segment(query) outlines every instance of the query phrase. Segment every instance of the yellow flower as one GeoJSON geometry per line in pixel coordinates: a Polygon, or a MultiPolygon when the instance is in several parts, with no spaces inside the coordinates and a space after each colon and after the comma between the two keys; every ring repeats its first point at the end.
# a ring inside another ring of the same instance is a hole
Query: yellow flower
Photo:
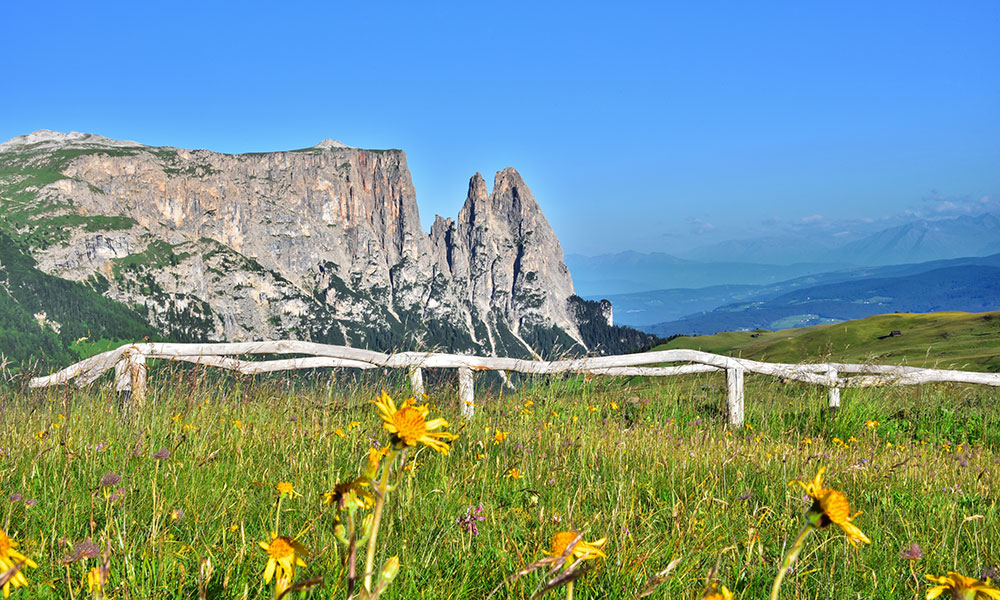
{"type": "Polygon", "coordinates": [[[348,431],[349,431],[361,425],[359,421],[350,421],[348,424],[348,431]]]}
{"type": "Polygon", "coordinates": [[[524,408],[530,408],[535,403],[531,400],[526,400],[523,405],[524,408]]]}
{"type": "Polygon", "coordinates": [[[234,420],[233,419],[232,424],[236,429],[242,429],[243,425],[241,421],[239,420],[234,420]]]}
{"type": "Polygon", "coordinates": [[[342,439],[347,437],[344,431],[343,430],[338,428],[339,429],[335,429],[333,433],[342,439]]]}
{"type": "Polygon", "coordinates": [[[964,576],[955,572],[948,572],[947,576],[936,576],[928,574],[924,577],[938,585],[929,589],[926,596],[927,600],[933,600],[945,592],[950,592],[952,600],[1000,600],[1000,589],[990,584],[989,580],[982,582],[976,579],[964,576]]]}
{"type": "Polygon", "coordinates": [[[508,432],[497,430],[495,434],[493,439],[494,445],[498,445],[505,441],[510,432],[508,432]]]}
{"type": "Polygon", "coordinates": [[[433,432],[432,430],[448,426],[448,422],[442,418],[437,418],[430,421],[424,420],[429,412],[427,405],[417,406],[411,399],[404,402],[398,409],[392,399],[383,391],[380,400],[374,402],[383,421],[383,427],[392,434],[392,441],[397,447],[408,446],[414,446],[421,443],[438,452],[448,453],[448,442],[457,438],[458,436],[445,431],[433,432]]]}
{"type": "Polygon", "coordinates": [[[574,415],[574,416],[571,417],[571,421],[574,423],[576,423],[578,421],[579,417],[574,415]]]}
{"type": "Polygon", "coordinates": [[[363,477],[369,480],[374,480],[376,477],[379,465],[382,458],[388,454],[390,448],[386,447],[387,448],[370,448],[369,450],[365,468],[363,472],[363,477]]]}
{"type": "Polygon", "coordinates": [[[323,502],[328,505],[336,505],[339,511],[347,508],[369,508],[375,503],[375,499],[372,493],[364,489],[369,485],[368,479],[362,477],[348,482],[337,484],[332,491],[323,494],[323,502]]]}
{"type": "Polygon", "coordinates": [[[278,537],[276,533],[272,532],[270,542],[259,542],[260,547],[266,551],[269,557],[264,574],[264,583],[268,584],[276,573],[275,596],[279,595],[290,586],[295,577],[295,566],[301,566],[305,568],[306,564],[300,556],[309,556],[309,551],[297,541],[286,537],[278,537]]]}
{"type": "Polygon", "coordinates": [[[873,429],[877,428],[880,424],[877,420],[868,419],[867,421],[866,419],[865,426],[869,429],[873,429]]]}
{"type": "Polygon", "coordinates": [[[512,479],[519,479],[523,477],[519,469],[517,468],[510,468],[505,474],[505,478],[512,479]]]}
{"type": "Polygon", "coordinates": [[[733,600],[733,596],[730,590],[724,586],[719,587],[714,582],[703,595],[702,600],[733,600]]]}
{"type": "Polygon", "coordinates": [[[3,585],[3,590],[4,598],[9,597],[11,585],[16,589],[28,585],[27,579],[24,575],[23,566],[29,566],[33,568],[37,568],[37,564],[33,561],[14,549],[18,544],[8,537],[4,531],[0,528],[0,573],[4,573],[10,571],[19,563],[24,563],[21,569],[3,585]]]}
{"type": "Polygon", "coordinates": [[[593,413],[597,411],[597,407],[590,405],[588,405],[587,409],[589,413],[593,413]]]}
{"type": "Polygon", "coordinates": [[[570,565],[576,560],[589,560],[607,556],[601,549],[606,543],[606,538],[602,538],[593,542],[585,542],[576,531],[562,531],[555,534],[552,539],[549,554],[555,557],[561,557],[572,544],[566,559],[566,564],[570,565]]]}
{"type": "Polygon", "coordinates": [[[823,487],[823,478],[826,468],[822,466],[813,480],[807,483],[796,481],[815,502],[805,516],[818,527],[824,527],[832,523],[837,524],[844,531],[852,545],[856,546],[857,542],[870,543],[870,541],[861,530],[851,522],[860,512],[852,516],[850,512],[850,505],[845,495],[841,492],[823,487]]]}
{"type": "Polygon", "coordinates": [[[103,579],[100,567],[94,566],[87,574],[87,579],[88,593],[92,594],[95,590],[100,591],[103,585],[103,579]]]}
{"type": "Polygon", "coordinates": [[[301,493],[295,491],[292,483],[285,481],[283,481],[278,483],[275,487],[280,496],[287,495],[290,499],[297,495],[301,496],[301,493]]]}
{"type": "Polygon", "coordinates": [[[619,406],[616,402],[612,401],[609,406],[613,409],[611,410],[619,410],[619,406]]]}

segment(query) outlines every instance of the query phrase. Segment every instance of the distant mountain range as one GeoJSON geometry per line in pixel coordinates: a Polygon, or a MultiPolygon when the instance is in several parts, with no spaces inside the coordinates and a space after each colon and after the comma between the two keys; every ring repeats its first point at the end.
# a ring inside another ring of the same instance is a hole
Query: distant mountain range
{"type": "MultiPolygon", "coordinates": [[[[704,335],[727,331],[763,329],[773,330],[858,319],[873,315],[897,312],[921,313],[943,311],[978,312],[1000,310],[1000,254],[987,257],[878,268],[866,276],[858,271],[828,274],[824,277],[804,278],[768,288],[741,292],[747,300],[720,306],[712,310],[642,327],[646,331],[662,336],[681,335],[704,335]],[[806,285],[805,279],[812,279],[812,285],[806,285]],[[827,283],[839,277],[845,279],[827,283]]],[[[617,321],[624,322],[620,308],[617,321]]]]}
{"type": "Polygon", "coordinates": [[[1000,220],[994,214],[984,214],[974,217],[968,216],[935,220],[921,219],[868,234],[779,236],[728,241],[695,249],[686,257],[660,253],[623,252],[590,257],[574,254],[565,257],[578,293],[585,297],[604,297],[663,289],[696,288],[724,285],[763,285],[776,283],[808,275],[837,271],[853,266],[880,266],[989,255],[1000,252],[1000,220]]]}
{"type": "Polygon", "coordinates": [[[690,257],[703,262],[731,262],[737,256],[741,262],[777,264],[800,262],[842,263],[871,266],[918,262],[972,256],[981,256],[1000,252],[1000,220],[996,215],[985,213],[980,215],[938,219],[916,219],[908,223],[883,229],[863,236],[846,232],[837,236],[808,234],[795,236],[756,238],[729,241],[698,248],[692,251],[690,257]]]}
{"type": "MultiPolygon", "coordinates": [[[[691,322],[703,317],[709,321],[700,321],[699,330],[722,330],[717,328],[723,322],[730,323],[734,307],[748,306],[754,303],[766,303],[793,292],[845,282],[867,281],[872,279],[910,277],[931,271],[969,266],[1000,267],[1000,254],[983,257],[973,257],[877,267],[855,267],[799,277],[767,285],[729,285],[692,289],[668,289],[626,294],[614,294],[601,297],[612,302],[615,322],[651,331],[666,322],[679,321],[691,322]],[[725,314],[725,318],[719,318],[719,325],[711,325],[712,315],[725,314]]],[[[737,324],[736,329],[744,329],[749,326],[737,324]]],[[[835,315],[834,320],[843,320],[835,315]]]]}

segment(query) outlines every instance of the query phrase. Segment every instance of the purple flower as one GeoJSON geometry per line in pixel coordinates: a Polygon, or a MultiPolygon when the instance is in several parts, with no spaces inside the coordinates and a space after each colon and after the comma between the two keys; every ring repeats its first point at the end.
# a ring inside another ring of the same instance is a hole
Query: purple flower
{"type": "Polygon", "coordinates": [[[477,507],[469,507],[466,513],[455,520],[463,530],[472,534],[473,535],[478,535],[479,533],[476,522],[485,520],[485,516],[482,515],[484,508],[480,503],[477,507]]]}
{"type": "Polygon", "coordinates": [[[33,499],[29,499],[24,502],[25,506],[30,507],[36,506],[38,501],[37,500],[32,498],[33,499]]]}
{"type": "Polygon", "coordinates": [[[912,561],[922,559],[924,555],[922,548],[917,543],[912,543],[901,551],[901,558],[912,561]]]}

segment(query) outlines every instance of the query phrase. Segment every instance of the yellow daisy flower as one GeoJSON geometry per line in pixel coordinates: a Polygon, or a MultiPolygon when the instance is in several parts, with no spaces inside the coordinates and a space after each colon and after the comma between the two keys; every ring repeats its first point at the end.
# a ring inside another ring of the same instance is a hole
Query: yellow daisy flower
{"type": "Polygon", "coordinates": [[[276,484],[275,488],[279,495],[279,496],[286,495],[291,499],[296,495],[302,496],[300,492],[295,491],[292,482],[283,481],[276,484]]]}
{"type": "Polygon", "coordinates": [[[275,596],[278,596],[288,588],[294,580],[296,566],[306,567],[306,562],[299,556],[308,556],[309,552],[300,542],[286,537],[280,537],[272,531],[270,542],[259,542],[260,547],[266,551],[269,557],[264,574],[264,583],[268,584],[276,574],[275,589],[275,596]]]}
{"type": "Polygon", "coordinates": [[[374,402],[383,421],[383,427],[392,434],[392,442],[398,449],[404,446],[414,446],[421,443],[438,452],[448,453],[448,442],[457,438],[457,435],[442,431],[435,432],[431,430],[449,426],[444,418],[437,418],[427,422],[425,418],[429,412],[427,405],[417,406],[412,399],[403,402],[398,409],[393,400],[383,391],[380,400],[374,402]]]}
{"type": "Polygon", "coordinates": [[[337,484],[332,491],[323,494],[323,500],[324,504],[336,506],[338,510],[343,510],[346,508],[362,508],[367,509],[374,505],[375,501],[373,494],[363,488],[370,484],[366,478],[359,478],[348,482],[337,484]]]}
{"type": "Polygon", "coordinates": [[[37,564],[33,561],[14,549],[18,544],[8,537],[4,531],[0,528],[0,575],[4,574],[14,569],[15,565],[23,563],[22,568],[7,581],[2,587],[4,598],[9,597],[11,587],[17,588],[27,586],[28,583],[23,570],[23,566],[29,566],[33,568],[37,568],[37,564]]]}
{"type": "Polygon", "coordinates": [[[929,589],[926,596],[927,600],[933,600],[948,591],[952,600],[1000,600],[1000,589],[990,584],[989,580],[983,582],[973,578],[967,577],[955,572],[950,572],[945,576],[924,575],[926,578],[937,585],[929,589]]]}
{"type": "Polygon", "coordinates": [[[849,502],[844,494],[838,491],[823,487],[823,478],[826,468],[822,466],[813,480],[807,483],[796,481],[814,501],[806,516],[815,526],[822,528],[833,522],[842,528],[851,544],[857,546],[857,542],[870,543],[869,538],[856,526],[851,522],[859,513],[851,515],[849,502]]]}
{"type": "Polygon", "coordinates": [[[100,591],[103,585],[103,579],[100,567],[94,566],[87,574],[87,579],[88,593],[92,594],[95,590],[100,591]]]}
{"type": "Polygon", "coordinates": [[[733,596],[730,590],[724,586],[719,587],[714,582],[705,592],[701,600],[733,600],[733,596]]]}
{"type": "Polygon", "coordinates": [[[602,538],[593,542],[586,542],[582,538],[578,539],[578,532],[572,531],[560,531],[553,536],[551,543],[549,554],[555,557],[560,557],[566,552],[568,547],[573,544],[566,559],[567,566],[578,560],[589,560],[607,556],[601,549],[606,543],[606,538],[602,538]]]}
{"type": "Polygon", "coordinates": [[[507,437],[508,437],[509,433],[504,431],[497,430],[495,434],[493,439],[494,445],[498,445],[504,442],[507,437]]]}

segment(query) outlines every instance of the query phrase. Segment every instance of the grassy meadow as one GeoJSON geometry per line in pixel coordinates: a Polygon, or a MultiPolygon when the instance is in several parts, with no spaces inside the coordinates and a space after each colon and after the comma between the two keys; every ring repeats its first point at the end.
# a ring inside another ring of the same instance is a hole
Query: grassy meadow
{"type": "Polygon", "coordinates": [[[677,337],[656,349],[687,348],[763,361],[797,363],[808,357],[817,362],[830,361],[903,365],[918,367],[996,372],[1000,370],[1000,312],[973,313],[959,312],[936,312],[932,313],[892,313],[839,323],[775,331],[727,332],[711,335],[677,337]],[[902,334],[896,338],[887,336],[894,330],[902,334]]]}
{"type": "MultiPolygon", "coordinates": [[[[929,585],[922,575],[954,570],[977,578],[1000,567],[1000,411],[993,388],[949,385],[845,391],[840,412],[828,414],[824,389],[748,375],[746,427],[734,431],[725,426],[725,377],[715,373],[661,380],[566,377],[522,380],[515,391],[480,391],[475,419],[462,423],[451,379],[429,383],[430,418],[444,416],[458,435],[447,456],[420,445],[386,502],[375,565],[398,554],[401,568],[383,599],[484,598],[516,570],[544,556],[555,532],[578,529],[586,542],[606,537],[606,559],[593,560],[575,586],[575,598],[613,599],[701,597],[709,574],[717,565],[717,580],[740,598],[766,598],[782,557],[799,531],[810,502],[793,480],[809,480],[825,465],[828,485],[845,493],[870,544],[854,549],[836,524],[813,533],[781,591],[782,598],[924,598],[929,585]],[[476,533],[458,521],[482,504],[476,533]],[[656,587],[655,575],[679,558],[666,580],[656,587]]],[[[269,530],[295,539],[311,551],[296,580],[323,579],[286,597],[344,598],[343,555],[335,535],[336,511],[322,503],[322,494],[357,476],[370,449],[390,440],[372,403],[382,389],[399,401],[410,394],[402,375],[236,379],[190,370],[153,368],[146,403],[123,408],[108,387],[4,391],[0,405],[0,514],[4,530],[39,567],[24,569],[30,587],[10,590],[12,598],[89,598],[85,574],[103,559],[85,558],[88,538],[110,554],[106,597],[123,599],[266,598],[273,594],[262,578],[268,558],[257,542],[270,540],[269,530]],[[299,495],[278,500],[277,483],[290,482],[299,495]]],[[[541,569],[499,588],[495,599],[529,599],[544,577],[541,569]]],[[[565,597],[565,587],[544,596],[565,597]]]]}

